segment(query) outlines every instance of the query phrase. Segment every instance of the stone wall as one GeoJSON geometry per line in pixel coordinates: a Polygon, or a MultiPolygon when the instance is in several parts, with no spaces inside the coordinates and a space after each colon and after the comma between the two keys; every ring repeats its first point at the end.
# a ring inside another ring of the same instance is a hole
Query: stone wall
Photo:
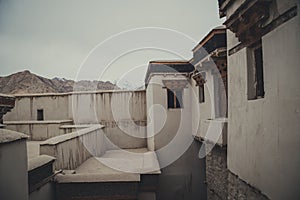
{"type": "Polygon", "coordinates": [[[217,146],[215,146],[211,152],[206,156],[206,175],[207,189],[208,199],[227,199],[228,193],[228,179],[227,158],[227,150],[225,146],[224,148],[217,146]]]}
{"type": "Polygon", "coordinates": [[[267,200],[268,198],[255,188],[251,186],[245,182],[237,176],[230,172],[227,167],[227,148],[223,147],[215,146],[212,150],[206,157],[206,172],[207,194],[207,200],[241,200],[252,199],[267,200]]]}

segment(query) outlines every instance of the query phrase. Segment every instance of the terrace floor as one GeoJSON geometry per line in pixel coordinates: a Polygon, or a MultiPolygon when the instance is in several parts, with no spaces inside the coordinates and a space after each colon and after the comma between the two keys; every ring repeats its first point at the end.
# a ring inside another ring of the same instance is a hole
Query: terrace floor
{"type": "Polygon", "coordinates": [[[111,150],[107,151],[103,156],[99,157],[94,157],[89,159],[76,169],[76,173],[110,173],[115,172],[113,173],[122,172],[128,173],[151,174],[156,174],[160,172],[159,164],[155,153],[148,151],[145,147],[140,149],[129,149],[111,150]]]}
{"type": "Polygon", "coordinates": [[[156,155],[154,152],[150,152],[145,148],[141,148],[143,149],[110,150],[106,152],[103,156],[99,157],[92,157],[87,160],[76,169],[74,174],[59,175],[56,177],[57,181],[62,183],[79,182],[133,182],[140,182],[140,174],[146,174],[157,175],[161,173],[156,155]]]}

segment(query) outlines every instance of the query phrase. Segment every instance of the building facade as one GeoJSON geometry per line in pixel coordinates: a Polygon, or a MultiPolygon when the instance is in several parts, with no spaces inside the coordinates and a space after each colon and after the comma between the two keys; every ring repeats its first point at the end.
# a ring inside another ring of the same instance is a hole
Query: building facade
{"type": "Polygon", "coordinates": [[[257,188],[270,199],[299,199],[300,195],[298,187],[300,183],[300,175],[298,171],[300,164],[300,158],[296,152],[300,141],[299,132],[299,119],[300,92],[298,75],[300,71],[299,66],[300,40],[299,1],[295,0],[219,0],[220,16],[226,18],[225,25],[227,26],[228,64],[228,148],[227,157],[228,169],[244,181],[257,188]]]}

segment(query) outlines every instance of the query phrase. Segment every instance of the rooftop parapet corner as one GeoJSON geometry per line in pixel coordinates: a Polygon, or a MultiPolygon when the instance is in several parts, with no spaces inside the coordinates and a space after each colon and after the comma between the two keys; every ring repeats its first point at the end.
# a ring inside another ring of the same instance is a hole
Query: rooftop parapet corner
{"type": "Polygon", "coordinates": [[[12,142],[19,140],[27,139],[28,137],[28,136],[22,133],[20,133],[18,132],[5,129],[0,129],[0,144],[2,144],[12,142]]]}
{"type": "Polygon", "coordinates": [[[51,156],[45,155],[40,155],[40,156],[30,159],[28,163],[28,171],[31,171],[47,164],[55,161],[57,159],[51,156]]]}

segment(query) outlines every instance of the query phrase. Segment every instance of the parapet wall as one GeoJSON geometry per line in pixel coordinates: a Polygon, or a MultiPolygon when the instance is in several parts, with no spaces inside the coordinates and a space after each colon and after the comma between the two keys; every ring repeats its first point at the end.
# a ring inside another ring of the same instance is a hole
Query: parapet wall
{"type": "Polygon", "coordinates": [[[25,134],[29,136],[29,140],[36,141],[41,141],[64,134],[60,129],[61,126],[66,125],[72,124],[74,122],[71,120],[53,120],[49,121],[6,121],[5,124],[6,128],[10,130],[17,131],[25,134]]]}
{"type": "Polygon", "coordinates": [[[40,155],[47,155],[52,156],[56,158],[55,164],[54,165],[56,170],[63,169],[74,170],[90,157],[95,156],[99,157],[103,155],[106,149],[104,133],[103,132],[103,126],[95,125],[88,128],[64,135],[55,137],[45,141],[40,145],[40,155]]]}
{"type": "Polygon", "coordinates": [[[37,94],[15,95],[16,98],[15,107],[12,111],[4,116],[4,121],[33,121],[37,120],[37,110],[43,110],[43,120],[64,120],[71,119],[80,124],[100,122],[128,120],[139,121],[146,121],[146,99],[145,90],[135,91],[126,91],[121,90],[119,91],[108,91],[90,92],[74,93],[52,94],[37,94]]]}
{"type": "Polygon", "coordinates": [[[108,91],[86,92],[55,94],[38,94],[16,95],[16,106],[11,112],[4,116],[4,124],[9,125],[7,129],[15,130],[26,133],[31,136],[31,140],[44,140],[56,136],[64,134],[64,130],[59,127],[70,123],[58,124],[46,124],[38,120],[38,112],[42,112],[44,122],[49,121],[61,121],[72,120],[76,125],[91,124],[101,124],[106,126],[104,132],[112,143],[121,148],[143,148],[147,146],[146,137],[147,112],[146,109],[146,94],[145,90],[135,91],[121,91],[108,91]],[[24,125],[24,121],[33,123],[24,125]]]}

